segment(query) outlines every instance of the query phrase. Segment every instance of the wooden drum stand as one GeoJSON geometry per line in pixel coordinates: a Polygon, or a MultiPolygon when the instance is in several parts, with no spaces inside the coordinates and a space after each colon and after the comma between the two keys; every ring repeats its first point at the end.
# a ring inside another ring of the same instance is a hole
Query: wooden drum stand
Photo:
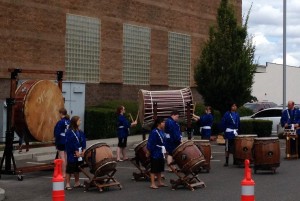
{"type": "Polygon", "coordinates": [[[298,159],[298,135],[296,134],[296,130],[285,129],[284,131],[284,135],[286,138],[286,159],[298,159]]]}

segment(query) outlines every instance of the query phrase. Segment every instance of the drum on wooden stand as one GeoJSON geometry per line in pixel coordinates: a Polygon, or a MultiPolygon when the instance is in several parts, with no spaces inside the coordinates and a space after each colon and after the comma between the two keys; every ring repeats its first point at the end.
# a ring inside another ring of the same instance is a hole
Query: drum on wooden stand
{"type": "Polygon", "coordinates": [[[90,170],[91,173],[97,176],[102,176],[116,169],[116,158],[113,157],[113,154],[111,149],[110,146],[105,143],[96,143],[87,148],[84,154],[84,159],[85,163],[89,166],[90,170]]]}
{"type": "Polygon", "coordinates": [[[234,160],[237,165],[243,165],[245,160],[245,159],[249,159],[252,164],[253,162],[253,158],[252,151],[254,140],[257,136],[258,135],[237,135],[235,138],[235,147],[234,156],[234,160]]]}
{"type": "Polygon", "coordinates": [[[276,172],[276,168],[280,166],[280,146],[278,137],[265,137],[263,138],[254,138],[253,151],[254,167],[254,171],[256,174],[257,170],[270,170],[274,173],[276,172]]]}
{"type": "Polygon", "coordinates": [[[148,140],[145,140],[141,142],[135,147],[134,152],[135,150],[135,160],[139,163],[141,163],[143,167],[147,170],[150,169],[151,165],[150,167],[150,158],[148,154],[146,153],[148,153],[147,144],[148,140]]]}
{"type": "Polygon", "coordinates": [[[210,141],[208,140],[194,140],[193,139],[194,143],[204,155],[205,161],[205,163],[203,163],[203,169],[204,169],[208,172],[209,172],[211,167],[210,168],[211,152],[211,148],[210,141]]]}
{"type": "Polygon", "coordinates": [[[22,83],[17,89],[15,93],[14,117],[15,130],[17,134],[22,138],[24,134],[29,140],[36,140],[42,142],[52,141],[53,139],[54,128],[56,124],[60,119],[59,113],[59,109],[64,108],[64,99],[61,91],[57,84],[52,81],[46,80],[29,80],[22,83]]]}
{"type": "Polygon", "coordinates": [[[181,172],[188,174],[189,173],[195,173],[199,171],[201,166],[205,163],[205,159],[203,154],[199,148],[195,145],[193,141],[189,140],[187,140],[179,145],[173,152],[173,158],[178,166],[180,168],[181,172]]]}
{"type": "Polygon", "coordinates": [[[183,88],[185,89],[177,90],[154,91],[140,90],[139,93],[139,119],[141,123],[144,128],[150,128],[153,123],[154,107],[154,103],[157,103],[157,117],[165,118],[169,117],[172,111],[176,109],[180,112],[180,118],[186,119],[187,109],[187,103],[189,102],[191,103],[190,108],[190,114],[193,114],[193,102],[192,91],[188,88],[183,88]]]}

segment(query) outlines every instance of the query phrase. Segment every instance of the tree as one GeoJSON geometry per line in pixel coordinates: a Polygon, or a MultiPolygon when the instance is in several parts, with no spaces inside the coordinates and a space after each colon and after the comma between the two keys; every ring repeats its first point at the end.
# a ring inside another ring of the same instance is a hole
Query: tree
{"type": "Polygon", "coordinates": [[[257,64],[254,64],[254,59],[255,47],[248,36],[247,27],[248,20],[250,9],[243,25],[240,25],[237,21],[234,8],[228,4],[228,0],[222,0],[218,9],[217,20],[217,25],[210,27],[208,40],[203,47],[199,60],[195,69],[195,80],[197,84],[197,90],[202,96],[206,105],[210,105],[214,108],[218,110],[223,114],[228,110],[231,103],[235,103],[240,106],[254,97],[251,96],[253,79],[257,64]]]}

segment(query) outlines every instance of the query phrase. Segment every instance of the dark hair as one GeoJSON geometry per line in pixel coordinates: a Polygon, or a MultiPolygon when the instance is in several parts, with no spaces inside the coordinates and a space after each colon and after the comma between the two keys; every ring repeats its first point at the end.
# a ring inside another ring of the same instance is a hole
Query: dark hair
{"type": "Polygon", "coordinates": [[[231,107],[234,105],[238,106],[237,105],[237,104],[233,102],[229,104],[228,110],[231,111],[231,107]]]}
{"type": "Polygon", "coordinates": [[[70,121],[70,126],[68,127],[72,130],[79,130],[79,128],[77,124],[77,123],[80,118],[79,116],[73,116],[70,121]]]}
{"type": "Polygon", "coordinates": [[[163,122],[164,122],[164,118],[160,117],[157,117],[154,122],[153,127],[152,125],[152,130],[156,128],[157,128],[157,126],[163,122]]]}
{"type": "Polygon", "coordinates": [[[65,108],[61,108],[60,110],[59,108],[59,113],[63,115],[67,115],[67,110],[65,108]]]}
{"type": "Polygon", "coordinates": [[[171,112],[171,116],[176,115],[180,115],[179,111],[178,110],[174,110],[171,112]]]}
{"type": "Polygon", "coordinates": [[[122,113],[121,112],[124,107],[125,106],[121,105],[117,107],[116,113],[118,114],[122,113]]]}

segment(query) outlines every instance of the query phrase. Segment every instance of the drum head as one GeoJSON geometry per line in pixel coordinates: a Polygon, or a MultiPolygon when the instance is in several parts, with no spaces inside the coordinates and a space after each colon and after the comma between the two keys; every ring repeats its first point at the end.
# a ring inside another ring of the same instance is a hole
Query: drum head
{"type": "Polygon", "coordinates": [[[32,137],[38,141],[44,142],[53,140],[54,127],[60,118],[58,110],[64,107],[64,101],[61,90],[59,88],[54,82],[47,80],[40,80],[35,83],[30,89],[27,94],[24,98],[24,115],[26,124],[29,131],[32,137]]]}

